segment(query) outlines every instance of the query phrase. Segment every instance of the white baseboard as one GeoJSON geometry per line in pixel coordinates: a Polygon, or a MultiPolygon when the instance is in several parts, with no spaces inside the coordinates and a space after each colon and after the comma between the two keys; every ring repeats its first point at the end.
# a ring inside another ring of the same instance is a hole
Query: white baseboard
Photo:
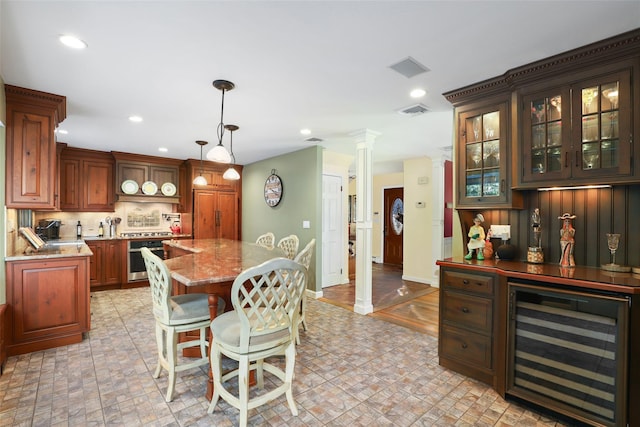
{"type": "Polygon", "coordinates": [[[405,280],[419,283],[426,284],[432,286],[434,286],[433,285],[432,281],[419,277],[415,277],[402,274],[402,280],[405,280]]]}
{"type": "Polygon", "coordinates": [[[323,296],[323,292],[321,291],[313,291],[309,289],[306,289],[306,295],[311,298],[316,299],[322,298],[323,296]]]}

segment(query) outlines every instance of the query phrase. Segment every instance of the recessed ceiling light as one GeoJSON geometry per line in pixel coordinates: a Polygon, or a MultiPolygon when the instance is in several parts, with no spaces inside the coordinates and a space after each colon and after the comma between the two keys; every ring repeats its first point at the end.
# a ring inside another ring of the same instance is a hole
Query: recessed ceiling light
{"type": "Polygon", "coordinates": [[[74,36],[68,35],[61,35],[59,38],[60,42],[64,44],[65,46],[76,49],[84,49],[88,46],[87,43],[80,39],[74,36]]]}
{"type": "Polygon", "coordinates": [[[137,116],[133,115],[135,116],[130,116],[129,119],[132,122],[138,123],[143,121],[143,118],[139,116],[137,116]]]}
{"type": "Polygon", "coordinates": [[[311,130],[306,128],[303,129],[301,129],[300,132],[302,135],[309,135],[311,134],[311,130]]]}
{"type": "Polygon", "coordinates": [[[64,134],[64,135],[68,134],[68,131],[63,129],[55,129],[55,132],[59,134],[64,134]]]}
{"type": "Polygon", "coordinates": [[[410,92],[410,96],[413,98],[418,98],[422,97],[426,95],[426,91],[423,89],[415,89],[410,92]]]}
{"type": "Polygon", "coordinates": [[[159,149],[158,147],[158,151],[163,152],[168,152],[168,148],[164,147],[160,147],[159,149]]]}

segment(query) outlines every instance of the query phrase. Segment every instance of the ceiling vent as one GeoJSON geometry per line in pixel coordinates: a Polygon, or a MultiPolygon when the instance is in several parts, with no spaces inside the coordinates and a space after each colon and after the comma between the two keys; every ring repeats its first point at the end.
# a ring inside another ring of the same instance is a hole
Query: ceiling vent
{"type": "Polygon", "coordinates": [[[307,139],[305,139],[306,142],[310,142],[315,143],[322,142],[323,140],[319,138],[315,137],[311,137],[307,139]]]}
{"type": "Polygon", "coordinates": [[[423,104],[419,103],[399,110],[399,113],[402,114],[409,115],[413,116],[418,115],[425,113],[429,111],[427,107],[423,104]]]}
{"type": "Polygon", "coordinates": [[[413,77],[422,73],[430,71],[430,70],[411,57],[407,57],[407,58],[397,63],[390,66],[390,68],[396,71],[406,77],[409,78],[413,77]]]}

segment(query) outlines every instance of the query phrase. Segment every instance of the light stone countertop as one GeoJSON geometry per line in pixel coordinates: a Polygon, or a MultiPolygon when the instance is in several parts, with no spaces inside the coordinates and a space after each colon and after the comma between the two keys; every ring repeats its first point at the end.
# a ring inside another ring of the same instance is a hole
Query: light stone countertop
{"type": "Polygon", "coordinates": [[[254,243],[225,239],[190,239],[186,240],[164,240],[163,244],[188,251],[192,253],[165,260],[165,263],[171,272],[172,278],[185,285],[190,286],[233,281],[238,274],[247,268],[255,266],[273,258],[285,257],[285,252],[278,248],[268,249],[254,243]]]}
{"type": "Polygon", "coordinates": [[[73,257],[78,257],[93,256],[92,252],[83,240],[70,240],[66,241],[56,241],[53,243],[49,242],[37,252],[29,246],[25,252],[8,253],[4,261],[19,261],[26,260],[49,259],[73,257]]]}

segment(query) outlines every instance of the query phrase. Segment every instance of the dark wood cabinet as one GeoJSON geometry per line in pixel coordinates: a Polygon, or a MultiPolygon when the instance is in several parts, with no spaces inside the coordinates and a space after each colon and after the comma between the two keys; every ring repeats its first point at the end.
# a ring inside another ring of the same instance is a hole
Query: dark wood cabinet
{"type": "Polygon", "coordinates": [[[458,208],[502,208],[521,207],[521,196],[511,191],[511,147],[509,97],[502,97],[490,101],[476,102],[457,106],[455,114],[456,118],[455,124],[458,156],[457,162],[459,166],[458,171],[457,204],[458,208]]]}
{"type": "Polygon", "coordinates": [[[497,334],[497,298],[498,276],[441,267],[440,278],[439,360],[441,365],[489,384],[496,388],[504,389],[504,377],[501,371],[501,365],[496,355],[499,350],[497,334]]]}
{"type": "Polygon", "coordinates": [[[181,191],[180,182],[180,168],[183,162],[182,160],[151,156],[147,156],[118,152],[112,152],[116,162],[116,193],[119,201],[130,201],[134,202],[149,201],[153,201],[176,204],[181,201],[179,200],[181,191]],[[138,186],[138,191],[133,194],[128,194],[123,191],[122,184],[128,180],[133,180],[138,186]],[[157,185],[157,190],[156,194],[145,194],[143,191],[143,183],[150,181],[157,185]],[[162,193],[162,186],[167,183],[173,184],[176,190],[176,194],[170,195],[162,193]]]}
{"type": "Polygon", "coordinates": [[[5,85],[7,130],[6,139],[6,208],[50,210],[57,209],[57,167],[56,144],[54,132],[57,125],[66,118],[66,97],[8,85],[5,85]]]}
{"type": "Polygon", "coordinates": [[[635,362],[640,356],[640,312],[638,305],[640,282],[636,276],[628,273],[611,274],[599,268],[577,266],[573,268],[562,269],[556,264],[536,264],[501,260],[467,261],[461,256],[438,261],[440,273],[439,361],[442,366],[491,385],[499,395],[517,399],[593,426],[640,426],[640,406],[629,404],[640,400],[640,366],[635,362]]]}
{"type": "Polygon", "coordinates": [[[7,278],[8,330],[8,355],[16,355],[81,342],[82,334],[90,330],[90,317],[88,277],[88,256],[53,259],[43,259],[7,262],[7,278]]]}
{"type": "Polygon", "coordinates": [[[119,288],[125,280],[125,275],[126,263],[122,262],[125,251],[124,247],[126,242],[122,240],[112,239],[114,240],[87,240],[86,243],[94,255],[90,257],[89,274],[90,290],[99,290],[119,288]]]}
{"type": "Polygon", "coordinates": [[[114,175],[114,161],[110,153],[72,148],[66,148],[62,150],[60,161],[60,209],[64,211],[101,212],[113,212],[115,208],[114,175]]]}
{"type": "MultiPolygon", "coordinates": [[[[591,70],[593,77],[575,79],[553,88],[538,89],[544,85],[538,84],[531,88],[523,88],[521,92],[522,139],[522,167],[520,187],[535,186],[556,186],[561,181],[571,179],[573,184],[609,184],[633,181],[632,142],[633,129],[632,104],[633,95],[631,83],[632,62],[619,65],[609,65],[602,69],[591,70]]],[[[585,76],[584,71],[577,76],[585,76]]]]}

